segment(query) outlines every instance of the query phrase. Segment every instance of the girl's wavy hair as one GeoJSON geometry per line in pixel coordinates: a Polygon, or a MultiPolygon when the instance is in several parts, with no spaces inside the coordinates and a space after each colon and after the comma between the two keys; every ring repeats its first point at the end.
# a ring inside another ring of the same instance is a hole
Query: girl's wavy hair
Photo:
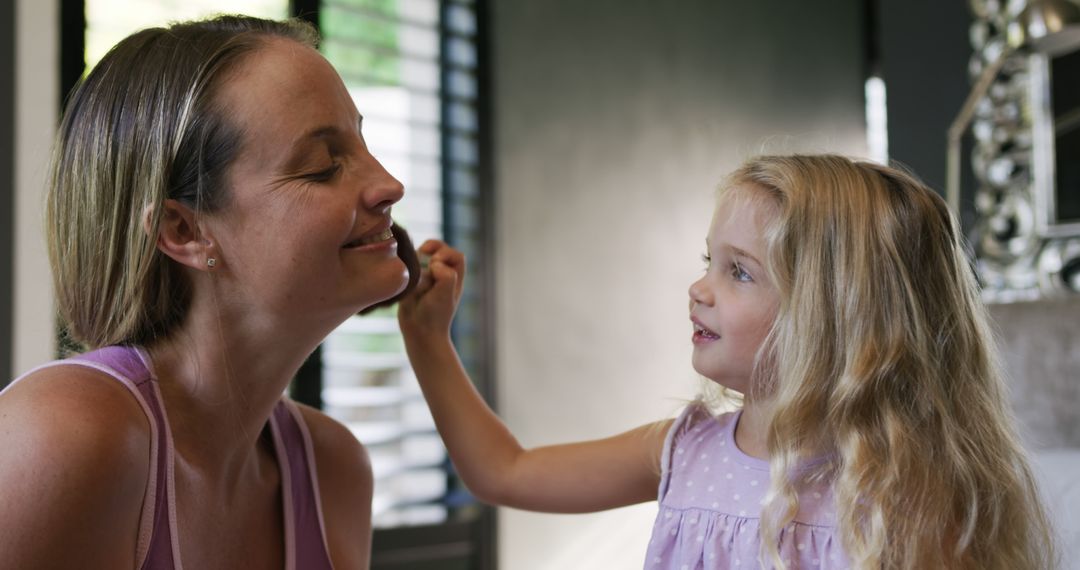
{"type": "Polygon", "coordinates": [[[116,344],[146,343],[170,331],[182,318],[189,304],[190,288],[181,269],[158,252],[155,243],[164,199],[175,199],[199,212],[211,212],[226,201],[225,174],[241,146],[241,133],[215,98],[218,87],[246,56],[272,38],[284,38],[315,48],[318,37],[313,26],[298,20],[274,21],[242,16],[221,16],[211,19],[142,30],[120,41],[90,72],[70,96],[54,148],[45,208],[48,248],[60,314],[71,340],[90,348],[116,344]],[[148,228],[144,229],[145,212],[149,212],[148,228]]]}
{"type": "Polygon", "coordinates": [[[759,354],[753,385],[769,403],[770,425],[767,435],[772,481],[762,513],[762,564],[786,569],[776,549],[780,535],[797,515],[799,488],[813,480],[828,480],[834,484],[838,522],[845,548],[855,569],[1042,569],[1054,566],[1051,532],[1026,456],[1018,439],[985,309],[955,221],[942,198],[911,175],[893,168],[832,155],[815,156],[765,156],[750,161],[732,174],[719,199],[749,200],[767,206],[773,213],[765,227],[767,270],[781,297],[777,318],[759,354]]]}

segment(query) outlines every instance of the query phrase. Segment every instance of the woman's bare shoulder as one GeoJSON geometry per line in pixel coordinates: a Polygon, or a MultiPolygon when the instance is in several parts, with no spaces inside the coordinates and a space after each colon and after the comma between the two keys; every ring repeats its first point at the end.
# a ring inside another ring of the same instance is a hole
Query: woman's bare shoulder
{"type": "Polygon", "coordinates": [[[321,483],[325,476],[334,479],[345,479],[351,482],[350,488],[355,486],[358,482],[371,482],[371,466],[367,451],[346,426],[324,413],[309,406],[297,404],[311,435],[321,483]]]}
{"type": "MultiPolygon", "coordinates": [[[[131,438],[149,443],[149,421],[135,397],[125,385],[100,370],[76,364],[59,364],[34,371],[0,395],[0,421],[12,422],[34,428],[46,436],[63,436],[56,443],[60,445],[75,438],[90,440],[102,437],[113,443],[131,438]]],[[[0,435],[7,436],[14,432],[9,432],[0,435]]]]}
{"type": "Polygon", "coordinates": [[[82,366],[60,365],[37,370],[0,395],[0,445],[5,450],[0,456],[0,508],[9,522],[0,533],[0,567],[105,567],[111,564],[133,565],[134,548],[149,469],[149,423],[135,399],[123,385],[99,371],[82,366]]]}
{"type": "Polygon", "coordinates": [[[336,567],[367,568],[370,552],[371,517],[373,478],[370,460],[366,450],[347,427],[322,412],[308,406],[297,404],[310,433],[316,462],[321,503],[323,511],[330,554],[336,567]]]}

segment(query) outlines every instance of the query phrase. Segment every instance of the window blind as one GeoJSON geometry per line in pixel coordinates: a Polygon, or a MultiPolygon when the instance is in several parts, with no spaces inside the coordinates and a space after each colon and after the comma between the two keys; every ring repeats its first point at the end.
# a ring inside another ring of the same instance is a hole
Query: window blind
{"type": "MultiPolygon", "coordinates": [[[[319,14],[323,52],[340,73],[364,119],[364,135],[372,152],[406,188],[405,198],[394,207],[394,219],[407,228],[417,245],[430,238],[443,239],[464,250],[471,266],[465,289],[471,291],[483,282],[472,278],[480,267],[479,243],[478,129],[475,32],[477,19],[470,3],[432,0],[323,0],[319,14]]],[[[406,357],[396,321],[396,308],[350,319],[328,338],[322,349],[324,410],[348,425],[369,450],[376,479],[372,521],[377,528],[440,523],[450,519],[456,510],[469,508],[473,502],[452,473],[445,451],[406,357]]],[[[473,370],[482,357],[473,336],[479,329],[477,293],[470,292],[462,305],[453,335],[473,370]]]]}

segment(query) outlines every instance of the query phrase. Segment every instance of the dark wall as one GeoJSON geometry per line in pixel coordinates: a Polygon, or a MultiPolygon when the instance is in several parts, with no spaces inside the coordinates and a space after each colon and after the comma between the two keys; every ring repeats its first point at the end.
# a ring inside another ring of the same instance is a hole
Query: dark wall
{"type": "Polygon", "coordinates": [[[966,2],[934,0],[874,0],[878,15],[878,68],[886,84],[887,92],[887,114],[890,158],[911,167],[922,179],[939,192],[944,193],[946,174],[946,131],[967,95],[970,86],[967,73],[967,65],[972,50],[967,36],[971,17],[966,2]]]}
{"type": "Polygon", "coordinates": [[[0,386],[6,384],[12,373],[13,261],[14,211],[14,158],[15,58],[15,36],[14,32],[15,2],[0,2],[0,77],[5,78],[0,83],[0,386]]]}

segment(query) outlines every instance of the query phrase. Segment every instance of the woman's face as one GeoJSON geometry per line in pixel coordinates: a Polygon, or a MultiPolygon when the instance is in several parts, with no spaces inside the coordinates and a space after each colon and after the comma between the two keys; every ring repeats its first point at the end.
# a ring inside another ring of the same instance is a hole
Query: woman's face
{"type": "Polygon", "coordinates": [[[361,134],[362,119],[338,74],[317,51],[290,40],[274,38],[246,58],[222,84],[217,99],[226,117],[241,133],[241,147],[228,173],[225,206],[205,218],[219,255],[218,282],[225,294],[247,310],[268,312],[276,318],[320,319],[332,326],[364,307],[397,294],[406,284],[408,270],[396,254],[396,243],[390,234],[391,206],[403,197],[403,188],[370,153],[361,134]]]}
{"type": "Polygon", "coordinates": [[[704,275],[690,286],[690,316],[693,323],[693,365],[696,371],[728,388],[747,394],[756,356],[776,317],[780,297],[769,279],[764,265],[766,248],[762,227],[772,213],[750,200],[727,199],[721,202],[714,215],[706,243],[706,269],[704,275]]]}

